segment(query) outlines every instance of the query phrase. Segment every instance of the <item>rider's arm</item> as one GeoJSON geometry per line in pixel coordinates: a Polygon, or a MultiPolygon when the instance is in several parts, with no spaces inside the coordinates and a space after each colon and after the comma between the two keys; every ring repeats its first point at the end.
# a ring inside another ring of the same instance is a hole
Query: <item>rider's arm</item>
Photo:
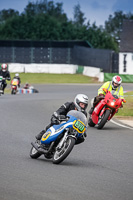
{"type": "Polygon", "coordinates": [[[104,94],[105,96],[105,91],[104,93],[103,88],[106,88],[107,89],[110,83],[109,81],[107,82],[105,82],[98,90],[98,96],[100,94],[104,94]]]}
{"type": "Polygon", "coordinates": [[[118,94],[121,99],[124,99],[123,88],[121,85],[119,92],[119,94],[118,94]]]}
{"type": "Polygon", "coordinates": [[[71,103],[67,102],[61,106],[55,113],[57,113],[57,115],[66,115],[68,111],[70,104],[71,103]]]}

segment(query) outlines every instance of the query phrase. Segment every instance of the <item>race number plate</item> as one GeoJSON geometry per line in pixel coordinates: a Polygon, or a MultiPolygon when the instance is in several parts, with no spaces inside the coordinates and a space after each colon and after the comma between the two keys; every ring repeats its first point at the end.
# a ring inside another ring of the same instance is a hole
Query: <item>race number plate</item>
{"type": "Polygon", "coordinates": [[[84,123],[79,120],[75,120],[73,124],[73,128],[77,130],[79,133],[83,133],[85,131],[86,125],[85,127],[84,123]]]}

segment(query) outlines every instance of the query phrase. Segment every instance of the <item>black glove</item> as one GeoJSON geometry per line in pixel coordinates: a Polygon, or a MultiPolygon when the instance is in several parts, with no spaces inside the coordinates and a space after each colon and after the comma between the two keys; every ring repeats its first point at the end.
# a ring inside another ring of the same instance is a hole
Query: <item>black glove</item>
{"type": "Polygon", "coordinates": [[[103,94],[99,94],[98,97],[100,99],[102,99],[106,96],[103,94]]]}
{"type": "Polygon", "coordinates": [[[60,124],[60,122],[58,118],[53,115],[52,115],[51,119],[51,123],[54,124],[60,124]]]}

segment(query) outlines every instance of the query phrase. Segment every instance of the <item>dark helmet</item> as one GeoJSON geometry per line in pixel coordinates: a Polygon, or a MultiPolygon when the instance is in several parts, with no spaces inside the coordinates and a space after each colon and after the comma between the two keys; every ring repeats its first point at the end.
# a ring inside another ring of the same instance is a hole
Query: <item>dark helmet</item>
{"type": "Polygon", "coordinates": [[[3,72],[7,71],[7,63],[6,65],[5,63],[1,65],[1,68],[3,72]]]}

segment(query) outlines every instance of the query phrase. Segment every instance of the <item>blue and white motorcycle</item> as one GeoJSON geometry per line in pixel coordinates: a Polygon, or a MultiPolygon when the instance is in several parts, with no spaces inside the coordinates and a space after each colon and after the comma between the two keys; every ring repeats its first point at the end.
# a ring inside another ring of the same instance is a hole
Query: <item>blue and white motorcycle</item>
{"type": "Polygon", "coordinates": [[[77,139],[81,137],[83,138],[86,130],[87,119],[85,115],[82,113],[78,111],[74,110],[68,112],[67,116],[60,119],[60,124],[51,126],[44,134],[41,139],[41,141],[39,141],[37,140],[34,144],[33,142],[31,143],[32,147],[30,151],[30,157],[36,159],[42,155],[46,156],[45,157],[45,158],[50,159],[52,158],[54,164],[58,164],[60,163],[69,155],[73,148],[76,143],[77,139]]]}

